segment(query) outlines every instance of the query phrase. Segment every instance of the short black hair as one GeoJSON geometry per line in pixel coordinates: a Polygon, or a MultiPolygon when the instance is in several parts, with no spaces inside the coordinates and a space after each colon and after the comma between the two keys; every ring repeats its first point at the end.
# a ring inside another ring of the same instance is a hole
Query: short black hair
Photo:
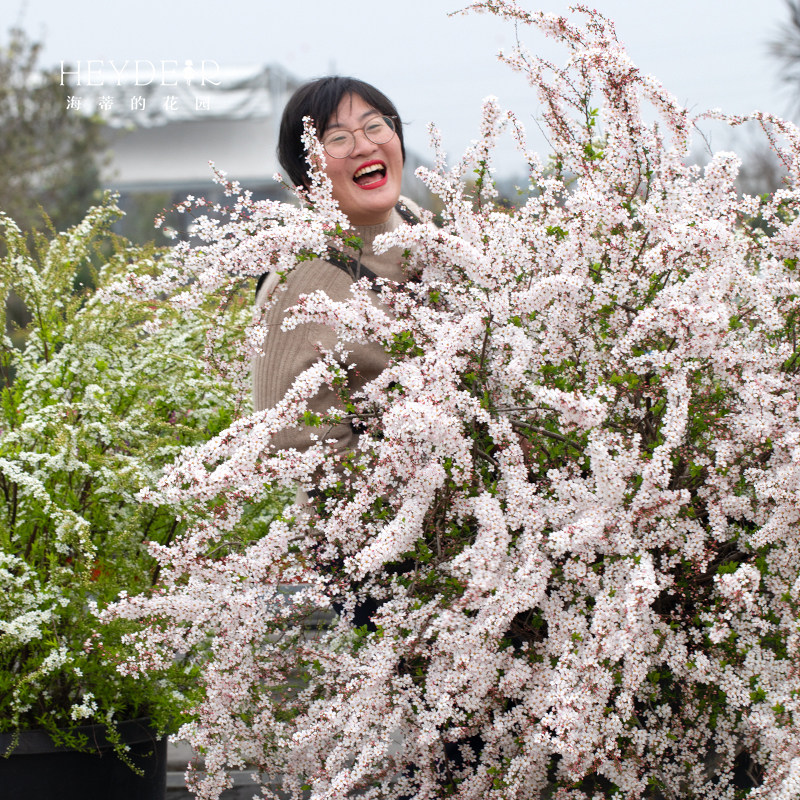
{"type": "Polygon", "coordinates": [[[343,98],[350,95],[358,95],[371,107],[381,114],[394,118],[396,130],[401,146],[402,157],[405,164],[405,153],[402,124],[394,104],[381,92],[373,86],[353,77],[328,76],[311,81],[299,87],[289,100],[283,112],[280,127],[278,146],[278,158],[290,181],[296,186],[303,186],[307,184],[308,167],[305,148],[302,142],[303,118],[307,116],[313,119],[319,137],[323,136],[330,120],[337,111],[343,98]]]}

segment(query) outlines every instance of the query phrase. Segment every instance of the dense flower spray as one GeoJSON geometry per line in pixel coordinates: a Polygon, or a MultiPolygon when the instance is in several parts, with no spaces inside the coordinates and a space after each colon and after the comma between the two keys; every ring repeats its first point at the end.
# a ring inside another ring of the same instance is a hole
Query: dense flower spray
{"type": "MultiPolygon", "coordinates": [[[[517,48],[501,57],[536,89],[555,156],[547,168],[526,146],[523,126],[492,97],[485,100],[481,137],[449,172],[435,130],[436,168],[417,172],[444,203],[443,225],[403,226],[379,239],[378,248],[402,247],[415,282],[384,286],[379,306],[363,281],[345,304],[318,293],[303,298],[286,325],[322,322],[337,330],[340,346],[299,377],[279,406],[236,421],[208,444],[186,451],[149,497],[206,511],[183,540],[157,550],[164,586],[155,596],[126,599],[113,613],[149,621],[125,670],[134,673],[169,665],[175,652],[203,658],[206,699],[182,733],[205,752],[207,777],[192,777],[200,797],[213,798],[227,785],[226,768],[253,763],[299,797],[309,788],[314,798],[381,797],[538,798],[547,787],[559,798],[734,798],[733,769],[748,770],[752,797],[800,797],[798,636],[800,463],[798,305],[800,135],[792,123],[755,113],[787,169],[786,187],[770,197],[738,197],[734,183],[740,162],[733,153],[717,153],[704,169],[687,165],[693,119],[659,83],[633,66],[606,19],[583,8],[584,26],[496,0],[471,7],[538,28],[570,48],[564,70],[517,48]],[[296,482],[321,492],[311,504],[290,506],[264,537],[242,548],[229,536],[244,509],[270,484],[296,482]],[[490,153],[503,129],[510,130],[527,162],[531,186],[525,204],[512,210],[495,204],[490,153]],[[357,394],[346,393],[349,342],[379,341],[393,358],[383,374],[357,394]],[[318,439],[306,452],[277,451],[269,444],[275,432],[298,423],[317,426],[318,439]],[[342,418],[357,420],[361,434],[356,452],[340,453],[325,432],[342,418]],[[338,391],[342,404],[320,419],[309,412],[305,400],[324,383],[338,391]],[[334,600],[344,607],[336,625],[312,635],[307,621],[334,600]],[[369,599],[376,609],[370,627],[353,628],[352,610],[369,599]],[[646,124],[642,104],[654,107],[659,123],[646,124]]],[[[330,198],[321,146],[306,127],[313,184],[298,206],[256,201],[229,183],[237,202],[228,222],[200,219],[200,245],[177,245],[172,274],[117,291],[168,291],[186,308],[268,268],[286,274],[334,241],[346,246],[347,223],[330,198]]],[[[270,341],[257,313],[230,374],[244,375],[249,358],[270,341]]]]}

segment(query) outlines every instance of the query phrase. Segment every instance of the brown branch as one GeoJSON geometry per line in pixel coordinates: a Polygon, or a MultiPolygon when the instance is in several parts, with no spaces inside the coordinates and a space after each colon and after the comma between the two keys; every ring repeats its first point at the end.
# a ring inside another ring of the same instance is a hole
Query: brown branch
{"type": "Polygon", "coordinates": [[[499,462],[495,460],[492,456],[480,449],[476,447],[476,451],[479,456],[491,463],[495,467],[499,468],[499,462]]]}
{"type": "MultiPolygon", "coordinates": [[[[179,524],[178,518],[174,519],[163,545],[165,547],[169,545],[176,530],[179,524]]],[[[161,565],[159,562],[154,569],[152,579],[150,585],[155,586],[160,575],[160,569],[161,565]]]]}
{"type": "Polygon", "coordinates": [[[516,427],[522,430],[529,430],[551,439],[567,444],[578,452],[583,454],[583,449],[579,445],[569,438],[557,433],[551,431],[547,429],[532,425],[524,420],[511,419],[512,426],[516,427]]]}

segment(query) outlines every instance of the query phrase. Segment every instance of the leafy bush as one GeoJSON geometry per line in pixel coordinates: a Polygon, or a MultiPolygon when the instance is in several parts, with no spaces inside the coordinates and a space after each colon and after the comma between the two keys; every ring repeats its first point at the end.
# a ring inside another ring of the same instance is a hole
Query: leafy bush
{"type": "MultiPolygon", "coordinates": [[[[21,352],[4,338],[1,359],[4,381],[0,396],[0,489],[4,503],[0,521],[0,731],[42,727],[52,732],[92,722],[115,721],[149,715],[161,730],[174,725],[197,700],[196,667],[183,662],[170,665],[163,676],[133,679],[116,671],[130,623],[121,623],[96,636],[94,611],[125,594],[150,593],[160,572],[148,549],[151,544],[169,545],[185,526],[171,509],[139,505],[135,493],[156,481],[184,446],[203,442],[228,426],[237,409],[234,386],[219,380],[203,361],[205,333],[212,318],[210,309],[198,309],[191,317],[180,316],[163,303],[107,302],[98,292],[122,275],[160,273],[168,251],[133,247],[109,233],[109,225],[121,215],[109,198],[102,207],[92,208],[80,225],[51,237],[37,236],[34,251],[28,249],[25,236],[8,216],[0,216],[8,255],[0,265],[3,303],[12,289],[33,313],[21,352]],[[98,290],[72,291],[78,270],[99,263],[94,277],[98,290]]],[[[241,325],[248,312],[243,304],[225,320],[231,326],[241,325]]],[[[81,744],[72,734],[65,735],[68,743],[81,744]]]]}

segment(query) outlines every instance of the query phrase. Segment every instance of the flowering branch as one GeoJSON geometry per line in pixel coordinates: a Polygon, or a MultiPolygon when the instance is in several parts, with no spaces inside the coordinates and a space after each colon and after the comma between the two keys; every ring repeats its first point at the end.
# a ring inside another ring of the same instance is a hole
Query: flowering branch
{"type": "MultiPolygon", "coordinates": [[[[409,251],[408,269],[420,282],[384,285],[377,308],[359,283],[348,303],[335,303],[320,292],[301,298],[284,325],[325,324],[337,332],[338,347],[301,375],[278,406],[237,420],[210,443],[185,452],[149,497],[176,504],[190,501],[206,513],[183,539],[159,551],[164,589],[154,598],[128,598],[114,609],[117,616],[160,621],[141,633],[127,670],[139,674],[191,649],[203,665],[206,697],[186,735],[206,753],[207,778],[195,785],[201,797],[214,798],[225,784],[225,768],[253,762],[297,797],[310,786],[313,798],[340,798],[361,790],[374,797],[532,798],[551,790],[561,797],[731,797],[735,788],[734,766],[745,757],[756,780],[749,797],[793,796],[800,774],[797,610],[800,596],[797,489],[800,484],[797,352],[800,136],[792,123],[755,113],[788,165],[787,186],[768,199],[736,195],[737,156],[718,152],[704,169],[686,164],[694,120],[656,80],[637,71],[603,16],[579,6],[584,26],[497,0],[470,6],[540,30],[569,48],[563,70],[517,47],[501,58],[527,78],[539,97],[554,157],[548,169],[526,147],[523,126],[488,97],[479,140],[449,173],[435,129],[436,169],[417,172],[444,204],[441,229],[430,217],[378,237],[375,249],[409,251]],[[222,557],[215,549],[267,485],[296,484],[316,493],[311,503],[290,505],[259,541],[222,557]],[[529,197],[517,210],[493,205],[491,151],[501,130],[509,127],[529,170],[529,197]],[[377,342],[391,357],[385,372],[353,394],[345,390],[352,343],[377,342]],[[325,432],[304,451],[275,449],[274,435],[299,423],[325,432]],[[334,423],[359,419],[359,447],[342,453],[328,437],[334,423]],[[306,401],[324,385],[338,395],[343,411],[311,415],[306,401]],[[304,624],[313,609],[335,607],[339,619],[311,637],[304,624]],[[655,109],[659,125],[646,122],[645,104],[655,109]]],[[[236,276],[295,269],[332,240],[346,247],[347,226],[321,177],[319,144],[307,128],[311,183],[307,204],[297,208],[237,198],[236,220],[203,228],[205,244],[175,249],[186,288],[173,296],[185,308],[236,276]]],[[[269,334],[257,310],[241,353],[269,346],[269,334]]]]}

